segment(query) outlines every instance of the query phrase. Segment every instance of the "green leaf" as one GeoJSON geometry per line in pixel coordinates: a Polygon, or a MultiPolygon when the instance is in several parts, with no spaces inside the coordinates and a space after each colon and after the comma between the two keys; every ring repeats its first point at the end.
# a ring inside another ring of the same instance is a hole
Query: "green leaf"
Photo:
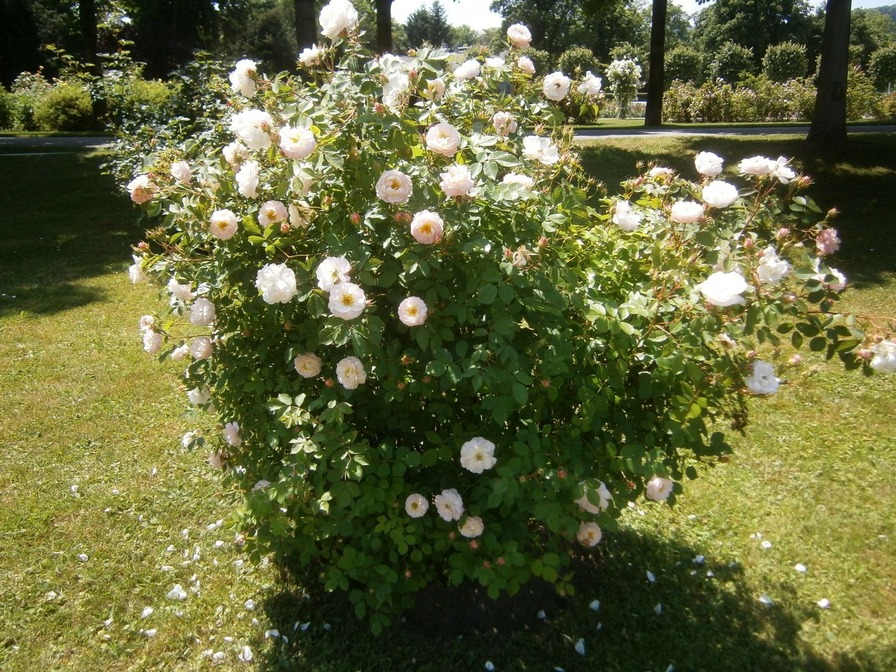
{"type": "Polygon", "coordinates": [[[486,305],[492,304],[497,296],[498,292],[498,286],[491,284],[487,284],[480,287],[477,294],[477,299],[479,303],[486,305]]]}

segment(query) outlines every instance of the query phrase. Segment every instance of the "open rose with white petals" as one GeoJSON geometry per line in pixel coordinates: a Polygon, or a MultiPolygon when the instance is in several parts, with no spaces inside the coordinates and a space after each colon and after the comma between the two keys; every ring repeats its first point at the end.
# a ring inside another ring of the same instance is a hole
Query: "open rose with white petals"
{"type": "Polygon", "coordinates": [[[437,213],[426,210],[415,213],[410,225],[410,231],[412,236],[417,242],[428,245],[436,243],[441,239],[444,228],[444,224],[442,219],[437,213]]]}
{"type": "Polygon", "coordinates": [[[345,389],[354,390],[360,385],[365,383],[367,378],[363,363],[356,357],[350,356],[343,359],[337,364],[336,371],[338,381],[345,389]]]}
{"type": "Polygon", "coordinates": [[[273,200],[264,203],[259,210],[257,218],[260,225],[265,228],[273,224],[278,224],[286,220],[288,216],[288,212],[286,207],[282,202],[273,200]]]}
{"type": "Polygon", "coordinates": [[[344,257],[328,257],[321,262],[316,270],[316,274],[318,287],[324,291],[331,292],[337,285],[350,281],[351,263],[344,257]]]}
{"type": "Polygon", "coordinates": [[[484,524],[481,518],[476,516],[467,516],[462,525],[459,526],[459,530],[462,536],[466,538],[475,538],[480,536],[484,530],[484,524]]]}
{"type": "Polygon", "coordinates": [[[490,469],[496,464],[497,460],[494,456],[495,444],[488,440],[481,437],[476,437],[462,444],[460,459],[461,466],[473,473],[480,474],[484,471],[490,469]]]}
{"type": "Polygon", "coordinates": [[[263,150],[271,146],[272,142],[270,134],[273,128],[273,119],[267,112],[257,109],[250,109],[235,113],[230,121],[230,130],[251,150],[263,150]]]}
{"type": "Polygon", "coordinates": [[[216,317],[216,312],[215,305],[209,300],[203,297],[196,299],[190,308],[190,321],[193,325],[206,327],[214,324],[216,317]]]}
{"type": "Polygon", "coordinates": [[[602,537],[602,532],[600,527],[594,522],[582,522],[577,533],[577,539],[583,546],[590,547],[596,546],[600,541],[602,537]]]}
{"type": "Polygon", "coordinates": [[[238,229],[239,223],[235,213],[228,209],[214,211],[210,218],[210,233],[215,237],[221,240],[228,240],[234,236],[238,229]]]}
{"type": "Polygon", "coordinates": [[[285,126],[280,129],[279,133],[280,139],[279,146],[284,155],[288,158],[295,160],[303,160],[312,154],[316,148],[317,144],[316,139],[313,132],[308,129],[289,126],[285,126]]]}
{"type": "Polygon", "coordinates": [[[711,207],[719,209],[723,209],[728,207],[736,201],[738,197],[738,191],[736,187],[728,182],[716,180],[711,182],[704,187],[701,195],[704,202],[711,207]]]}
{"type": "Polygon", "coordinates": [[[287,303],[297,294],[296,280],[294,272],[284,264],[267,264],[257,272],[256,281],[256,287],[261,294],[263,300],[268,304],[287,303]]]}
{"type": "Polygon", "coordinates": [[[772,364],[758,359],[753,362],[751,375],[744,380],[747,387],[753,394],[762,395],[767,395],[774,394],[778,389],[780,380],[775,376],[774,368],[772,364]]]}
{"type": "Polygon", "coordinates": [[[349,282],[342,282],[334,287],[330,293],[328,306],[332,315],[347,321],[359,317],[364,310],[366,303],[366,295],[360,286],[349,282]]]}
{"type": "Polygon", "coordinates": [[[872,355],[869,365],[875,372],[888,373],[896,372],[896,343],[892,340],[883,340],[871,346],[869,349],[872,355]]]}
{"type": "Polygon", "coordinates": [[[743,305],[745,301],[743,294],[749,287],[742,275],[736,272],[726,272],[718,271],[711,274],[707,279],[700,283],[696,287],[710,304],[720,307],[725,307],[735,305],[743,305]]]}
{"type": "Polygon", "coordinates": [[[517,23],[509,26],[506,34],[513,47],[521,49],[525,49],[529,47],[532,39],[531,33],[527,26],[517,23]]]}
{"type": "Polygon", "coordinates": [[[462,499],[457,490],[452,488],[443,490],[440,494],[435,496],[434,501],[438,515],[447,522],[456,521],[460,519],[464,512],[464,507],[462,499]]]}
{"type": "Polygon", "coordinates": [[[422,325],[426,320],[428,313],[428,308],[422,299],[413,296],[405,299],[399,304],[398,311],[399,318],[402,323],[410,327],[422,325]]]}
{"type": "Polygon", "coordinates": [[[390,170],[383,173],[378,180],[376,184],[376,192],[378,197],[384,201],[393,204],[398,204],[406,202],[411,196],[413,189],[412,183],[409,177],[403,173],[397,170],[390,170]]]}
{"type": "Polygon", "coordinates": [[[305,378],[310,378],[315,377],[320,374],[322,366],[321,360],[315,353],[304,353],[295,357],[294,362],[294,367],[299,374],[305,378]]]}
{"type": "Polygon", "coordinates": [[[170,168],[170,172],[173,178],[178,182],[182,184],[189,184],[192,180],[192,171],[189,164],[185,161],[175,161],[170,168]]]}
{"type": "Polygon", "coordinates": [[[463,81],[475,78],[479,76],[481,72],[481,65],[476,59],[469,59],[456,68],[453,73],[455,78],[460,81],[463,81]]]}
{"type": "Polygon", "coordinates": [[[405,505],[405,512],[412,518],[420,518],[425,515],[429,507],[429,502],[423,496],[418,493],[413,493],[406,498],[405,505]]]}
{"type": "Polygon", "coordinates": [[[235,69],[229,74],[229,78],[231,85],[233,91],[238,92],[242,95],[247,97],[251,96],[255,93],[256,87],[255,79],[257,66],[256,62],[248,59],[239,60],[235,65],[235,69]]]}
{"type": "Polygon", "coordinates": [[[538,161],[543,164],[550,165],[559,161],[559,155],[557,147],[553,143],[550,138],[530,135],[523,138],[523,156],[528,159],[538,161]]]}
{"type": "Polygon", "coordinates": [[[672,205],[670,215],[672,221],[683,224],[696,222],[703,218],[704,214],[703,205],[692,201],[677,201],[672,205]]]}
{"type": "Polygon", "coordinates": [[[322,34],[332,40],[338,39],[343,33],[353,31],[358,24],[359,20],[358,12],[349,0],[332,0],[320,10],[319,20],[322,34]]]}
{"type": "Polygon", "coordinates": [[[469,168],[465,165],[455,164],[447,167],[445,171],[440,174],[440,186],[446,195],[450,197],[459,197],[466,196],[470,191],[474,184],[469,168]]]}
{"type": "Polygon", "coordinates": [[[127,184],[127,188],[129,192],[131,200],[135,203],[140,204],[144,203],[152,199],[158,191],[158,187],[151,181],[148,175],[139,175],[127,184]]]}
{"type": "Polygon", "coordinates": [[[231,447],[239,447],[242,443],[242,439],[240,435],[240,427],[238,422],[233,421],[225,424],[223,432],[225,440],[231,447]]]}
{"type": "Polygon", "coordinates": [[[426,145],[429,150],[435,153],[449,157],[453,157],[457,153],[460,142],[460,136],[456,128],[450,124],[445,122],[440,122],[430,127],[425,137],[426,145]]]}
{"type": "Polygon", "coordinates": [[[551,100],[557,102],[561,101],[568,93],[571,85],[571,80],[560,71],[546,75],[543,82],[543,92],[546,97],[551,100]]]}
{"type": "Polygon", "coordinates": [[[243,163],[236,175],[236,179],[239,193],[248,198],[253,198],[257,197],[257,190],[260,178],[260,166],[258,162],[254,160],[248,160],[243,163]]]}
{"type": "Polygon", "coordinates": [[[700,174],[709,177],[715,177],[721,173],[723,169],[723,159],[714,153],[707,151],[701,151],[695,157],[695,168],[700,174]]]}
{"type": "Polygon", "coordinates": [[[655,501],[665,501],[671,494],[673,490],[674,484],[671,480],[659,476],[655,476],[646,483],[645,496],[649,499],[655,501]]]}
{"type": "Polygon", "coordinates": [[[642,219],[641,215],[634,211],[631,205],[628,201],[617,201],[612,218],[613,223],[622,229],[630,232],[636,230],[640,225],[642,219]]]}

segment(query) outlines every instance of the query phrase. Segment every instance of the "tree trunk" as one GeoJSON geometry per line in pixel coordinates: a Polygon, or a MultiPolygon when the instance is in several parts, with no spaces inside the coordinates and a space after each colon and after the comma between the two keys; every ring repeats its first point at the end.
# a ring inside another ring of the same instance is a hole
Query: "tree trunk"
{"type": "Polygon", "coordinates": [[[649,71],[647,87],[647,103],[645,121],[645,127],[657,127],[662,125],[662,108],[664,85],[664,62],[667,4],[667,0],[653,0],[652,5],[651,34],[650,42],[649,71]]]}
{"type": "Polygon", "coordinates": [[[851,0],[827,0],[819,71],[817,77],[817,89],[814,113],[807,141],[814,144],[834,145],[843,143],[847,140],[846,117],[846,92],[849,61],[849,40],[850,34],[851,0]]]}
{"type": "Polygon", "coordinates": [[[392,0],[375,0],[377,28],[377,52],[381,54],[391,52],[393,48],[392,31],[391,8],[392,0]]]}
{"type": "MultiPolygon", "coordinates": [[[[98,56],[98,34],[96,4],[95,0],[80,0],[78,10],[79,25],[82,41],[82,57],[92,76],[98,79],[102,76],[102,69],[98,56]]],[[[103,119],[106,115],[108,107],[105,100],[94,93],[91,97],[91,103],[94,128],[101,128],[103,119]]]]}
{"type": "Polygon", "coordinates": [[[317,42],[317,33],[315,19],[315,11],[314,0],[294,0],[294,18],[296,35],[296,39],[299,50],[311,47],[317,42]]]}

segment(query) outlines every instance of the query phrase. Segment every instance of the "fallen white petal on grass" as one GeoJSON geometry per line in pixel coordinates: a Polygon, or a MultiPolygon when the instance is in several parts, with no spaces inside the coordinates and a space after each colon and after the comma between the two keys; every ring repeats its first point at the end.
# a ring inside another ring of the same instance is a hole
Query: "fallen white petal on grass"
{"type": "Polygon", "coordinates": [[[154,612],[154,611],[153,607],[147,606],[142,611],[141,615],[141,619],[145,619],[150,617],[154,612]]]}
{"type": "Polygon", "coordinates": [[[168,599],[180,601],[187,599],[187,593],[180,584],[175,584],[173,587],[166,595],[168,599]]]}
{"type": "Polygon", "coordinates": [[[486,661],[484,665],[485,670],[489,672],[494,672],[496,669],[495,665],[490,661],[486,661]]]}
{"type": "Polygon", "coordinates": [[[537,617],[541,620],[545,620],[546,618],[546,612],[543,610],[539,610],[537,614],[537,617]]]}
{"type": "Polygon", "coordinates": [[[278,630],[276,629],[270,629],[265,631],[264,636],[266,638],[273,638],[275,639],[280,638],[280,634],[278,630]]]}
{"type": "Polygon", "coordinates": [[[763,549],[767,549],[772,548],[772,544],[771,542],[767,540],[763,540],[760,545],[763,549]]]}
{"type": "Polygon", "coordinates": [[[78,555],[78,560],[82,562],[86,562],[89,558],[87,554],[82,553],[78,555]]]}
{"type": "Polygon", "coordinates": [[[826,598],[821,598],[817,603],[818,606],[823,609],[827,609],[830,608],[830,601],[826,598]]]}
{"type": "Polygon", "coordinates": [[[654,608],[654,613],[655,611],[656,615],[661,615],[663,610],[663,606],[662,603],[658,603],[654,608]]]}
{"type": "Polygon", "coordinates": [[[254,610],[254,609],[256,605],[255,601],[251,599],[247,599],[244,604],[244,608],[248,610],[254,610]]]}
{"type": "Polygon", "coordinates": [[[596,599],[589,604],[589,608],[593,611],[598,611],[600,608],[600,601],[596,599]]]}
{"type": "Polygon", "coordinates": [[[247,663],[252,662],[253,658],[254,658],[253,653],[250,647],[246,645],[242,647],[242,649],[239,655],[239,659],[243,662],[247,663]]]}
{"type": "Polygon", "coordinates": [[[768,595],[762,594],[758,598],[761,603],[766,605],[770,605],[774,604],[773,600],[768,595]]]}
{"type": "Polygon", "coordinates": [[[58,597],[58,593],[55,593],[57,592],[50,590],[52,591],[48,591],[45,595],[45,601],[49,602],[54,600],[58,597]]]}
{"type": "Polygon", "coordinates": [[[79,488],[79,486],[77,485],[72,485],[70,488],[71,492],[74,494],[78,494],[79,488]]]}
{"type": "Polygon", "coordinates": [[[226,658],[226,654],[220,651],[212,654],[212,660],[217,663],[223,662],[226,658]]]}
{"type": "Polygon", "coordinates": [[[693,562],[694,564],[701,565],[705,562],[705,556],[701,555],[698,555],[694,557],[693,562]]]}
{"type": "Polygon", "coordinates": [[[170,572],[174,571],[174,567],[169,565],[164,565],[160,567],[160,571],[163,572],[170,572]]]}
{"type": "Polygon", "coordinates": [[[655,583],[656,582],[656,578],[654,574],[649,570],[647,570],[646,573],[647,580],[651,583],[655,583]]]}
{"type": "Polygon", "coordinates": [[[797,563],[794,567],[795,571],[796,571],[800,573],[805,573],[807,572],[807,568],[804,564],[800,563],[797,563]]]}
{"type": "Polygon", "coordinates": [[[152,629],[143,630],[141,631],[145,636],[150,638],[155,637],[157,633],[157,629],[156,628],[152,628],[152,629]]]}
{"type": "Polygon", "coordinates": [[[585,646],[584,639],[580,638],[575,644],[574,648],[576,652],[580,655],[584,656],[586,651],[585,650],[585,646]]]}

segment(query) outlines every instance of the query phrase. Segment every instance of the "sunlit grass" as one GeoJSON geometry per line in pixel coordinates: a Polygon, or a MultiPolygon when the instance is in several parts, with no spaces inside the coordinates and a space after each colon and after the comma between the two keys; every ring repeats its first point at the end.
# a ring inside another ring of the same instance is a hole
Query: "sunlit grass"
{"type": "MultiPolygon", "coordinates": [[[[784,372],[787,382],[773,398],[752,400],[752,422],[729,460],[704,468],[673,509],[647,503],[626,512],[621,533],[606,536],[596,555],[579,567],[577,596],[565,599],[541,592],[500,606],[491,622],[497,627],[513,618],[525,623],[495,634],[475,599],[436,595],[379,639],[369,635],[342,598],[309,592],[271,565],[252,565],[242,556],[226,519],[234,504],[203,454],[183,450],[179,439],[187,429],[215,430],[188,416],[174,365],[160,365],[142,352],[136,321],[159,301],[153,289],[128,284],[129,245],[141,238],[134,211],[98,171],[96,156],[0,157],[7,207],[0,225],[0,443],[0,667],[12,670],[250,669],[327,671],[480,670],[491,660],[498,670],[686,670],[896,670],[896,524],[894,384],[893,377],[851,375],[811,357],[784,372]],[[176,583],[188,593],[183,602],[165,597],[176,583]],[[252,650],[252,663],[239,660],[245,646],[252,650]],[[572,647],[582,638],[585,657],[572,647]]],[[[846,299],[853,310],[896,314],[891,201],[896,143],[892,136],[858,139],[844,156],[829,158],[806,151],[799,138],[602,140],[584,156],[590,171],[611,186],[634,173],[636,162],[653,160],[690,174],[694,152],[711,148],[731,162],[752,154],[791,156],[818,180],[812,193],[823,207],[839,207],[843,250],[834,261],[856,284],[846,299]]]]}

